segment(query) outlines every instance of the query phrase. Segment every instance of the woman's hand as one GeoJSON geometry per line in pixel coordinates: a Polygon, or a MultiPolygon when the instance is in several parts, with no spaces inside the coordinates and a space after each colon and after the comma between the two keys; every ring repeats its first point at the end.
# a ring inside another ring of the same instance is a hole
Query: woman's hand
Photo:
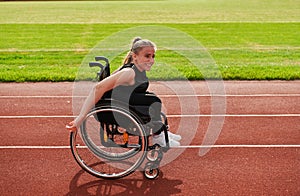
{"type": "Polygon", "coordinates": [[[76,132],[77,131],[77,127],[75,123],[75,121],[73,121],[71,122],[66,125],[66,129],[71,133],[76,132]]]}
{"type": "Polygon", "coordinates": [[[66,129],[71,132],[76,132],[80,126],[84,119],[84,116],[83,118],[80,114],[77,118],[66,125],[66,129]]]}

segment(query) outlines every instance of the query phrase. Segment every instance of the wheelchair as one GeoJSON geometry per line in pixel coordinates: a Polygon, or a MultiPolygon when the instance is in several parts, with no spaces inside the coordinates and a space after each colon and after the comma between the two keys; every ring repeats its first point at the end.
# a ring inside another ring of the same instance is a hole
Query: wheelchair
{"type": "MultiPolygon", "coordinates": [[[[165,134],[166,146],[163,147],[157,144],[151,144],[149,138],[152,134],[153,124],[151,124],[149,116],[145,114],[143,106],[129,106],[119,101],[111,99],[101,99],[91,111],[86,116],[80,127],[76,132],[72,132],[70,136],[70,143],[72,154],[79,165],[87,172],[96,177],[107,179],[115,179],[124,177],[132,173],[137,170],[143,171],[144,175],[147,179],[156,179],[159,175],[159,166],[165,152],[169,151],[168,123],[166,115],[161,112],[162,124],[162,130],[165,134]]],[[[97,66],[101,69],[97,74],[97,79],[99,82],[110,75],[110,65],[108,59],[101,56],[95,57],[95,62],[90,62],[88,66],[93,67],[97,66]]]]}

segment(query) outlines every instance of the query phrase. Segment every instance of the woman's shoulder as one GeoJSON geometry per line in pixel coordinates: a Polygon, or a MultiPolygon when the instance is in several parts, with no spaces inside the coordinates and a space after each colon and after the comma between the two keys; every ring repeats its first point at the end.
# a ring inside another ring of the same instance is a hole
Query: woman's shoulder
{"type": "Polygon", "coordinates": [[[107,80],[112,82],[113,83],[117,85],[115,86],[124,85],[132,85],[134,83],[135,73],[133,69],[129,68],[125,68],[120,70],[113,73],[109,78],[108,76],[107,80]]]}

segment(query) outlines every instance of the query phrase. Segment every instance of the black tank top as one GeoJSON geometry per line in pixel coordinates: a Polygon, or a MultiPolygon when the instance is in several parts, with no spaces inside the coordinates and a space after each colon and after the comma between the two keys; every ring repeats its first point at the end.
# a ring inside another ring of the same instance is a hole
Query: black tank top
{"type": "Polygon", "coordinates": [[[132,62],[131,64],[125,65],[120,69],[122,69],[130,67],[131,68],[135,71],[135,84],[131,86],[120,86],[120,88],[123,88],[129,91],[129,92],[138,93],[145,93],[147,90],[149,85],[149,81],[145,71],[141,72],[138,69],[132,62]]]}
{"type": "Polygon", "coordinates": [[[125,68],[131,68],[134,70],[135,74],[135,84],[133,85],[128,86],[122,85],[115,88],[105,95],[106,99],[108,97],[125,102],[129,102],[130,98],[133,95],[131,94],[142,93],[146,93],[149,85],[149,81],[145,71],[141,72],[138,69],[133,63],[125,65],[124,65],[119,69],[121,70],[125,68]]]}

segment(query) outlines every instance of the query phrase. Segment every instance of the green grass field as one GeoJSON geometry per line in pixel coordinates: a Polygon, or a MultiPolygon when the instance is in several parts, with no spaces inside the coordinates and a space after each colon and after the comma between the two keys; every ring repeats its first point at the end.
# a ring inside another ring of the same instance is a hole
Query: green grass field
{"type": "MultiPolygon", "coordinates": [[[[111,1],[41,2],[0,2],[0,82],[48,81],[74,81],[84,58],[95,45],[115,33],[142,25],[154,25],[173,28],[183,32],[200,42],[203,47],[208,51],[220,72],[223,79],[228,80],[289,80],[300,79],[300,1],[254,0],[250,2],[234,0],[197,0],[179,1],[172,0],[168,1],[111,1]]],[[[186,64],[182,56],[174,54],[168,50],[162,49],[157,52],[157,59],[166,63],[183,73],[184,78],[192,80],[204,79],[220,79],[212,72],[207,72],[205,78],[193,67],[186,64]]],[[[182,76],[173,75],[164,68],[156,68],[149,75],[151,79],[164,80],[181,79],[182,76]]],[[[124,54],[112,61],[113,70],[118,67],[124,54]]]]}

